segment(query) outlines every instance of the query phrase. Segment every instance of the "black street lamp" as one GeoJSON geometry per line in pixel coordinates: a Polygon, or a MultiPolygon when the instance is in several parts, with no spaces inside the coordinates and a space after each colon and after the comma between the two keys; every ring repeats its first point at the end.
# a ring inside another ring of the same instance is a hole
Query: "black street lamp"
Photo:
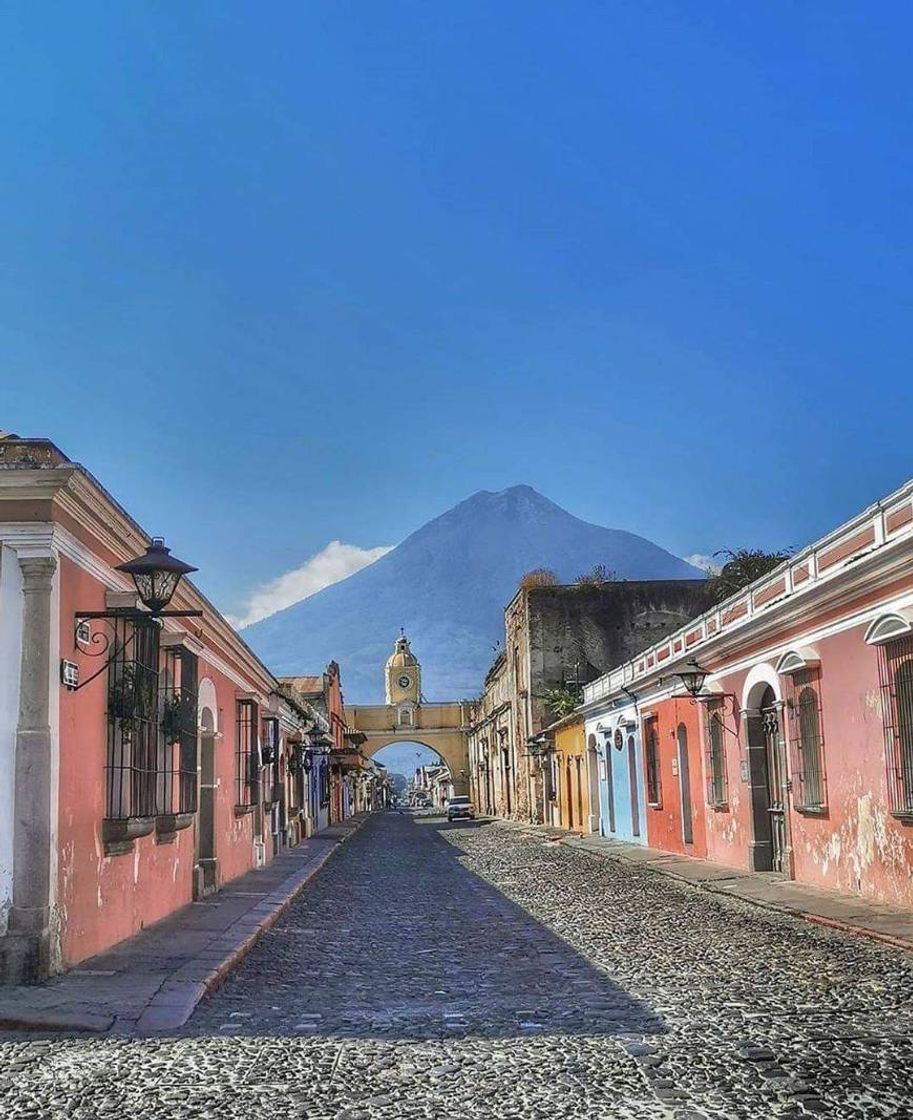
{"type": "Polygon", "coordinates": [[[139,597],[148,611],[154,616],[160,615],[171,600],[183,576],[199,570],[172,556],[162,537],[154,537],[143,555],[116,566],[116,570],[126,573],[132,577],[139,597]]]}
{"type": "MultiPolygon", "coordinates": [[[[123,658],[127,648],[136,638],[139,627],[144,624],[161,627],[161,618],[202,618],[201,610],[166,610],[183,576],[198,569],[170,555],[162,537],[155,537],[142,555],[119,565],[115,569],[131,576],[144,609],[118,607],[105,610],[75,612],[76,626],[76,643],[87,656],[96,657],[109,655],[97,671],[80,682],[78,665],[65,659],[61,663],[61,681],[69,691],[78,691],[96,679],[119,657],[123,658]],[[102,621],[112,634],[92,633],[87,624],[93,620],[102,621]],[[133,627],[128,634],[127,626],[133,627]]],[[[156,630],[154,658],[158,657],[158,639],[156,630]]]]}
{"type": "Polygon", "coordinates": [[[696,699],[702,692],[705,680],[710,672],[698,664],[697,660],[693,658],[687,662],[683,669],[679,670],[676,674],[682,682],[683,686],[692,699],[696,699]]]}

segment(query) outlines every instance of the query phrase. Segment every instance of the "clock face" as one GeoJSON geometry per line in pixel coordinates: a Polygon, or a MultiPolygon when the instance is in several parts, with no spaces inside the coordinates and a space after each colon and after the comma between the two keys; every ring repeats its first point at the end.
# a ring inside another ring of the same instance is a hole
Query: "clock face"
{"type": "Polygon", "coordinates": [[[398,679],[398,685],[404,689],[408,688],[411,684],[411,679],[408,675],[402,674],[398,679]]]}

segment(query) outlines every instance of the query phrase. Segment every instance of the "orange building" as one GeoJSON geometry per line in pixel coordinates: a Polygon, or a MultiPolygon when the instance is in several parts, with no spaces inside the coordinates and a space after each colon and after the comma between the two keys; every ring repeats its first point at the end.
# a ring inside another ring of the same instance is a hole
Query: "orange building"
{"type": "Polygon", "coordinates": [[[589,832],[590,807],[584,724],[581,714],[575,713],[551,725],[544,734],[551,747],[541,756],[541,765],[549,774],[546,797],[551,825],[571,831],[589,832]]]}

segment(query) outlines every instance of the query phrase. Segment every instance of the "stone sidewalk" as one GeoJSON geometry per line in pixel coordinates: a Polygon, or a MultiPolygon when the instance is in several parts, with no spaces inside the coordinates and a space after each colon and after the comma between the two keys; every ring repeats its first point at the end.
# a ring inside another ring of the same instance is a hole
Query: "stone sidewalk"
{"type": "Polygon", "coordinates": [[[533,827],[504,822],[523,829],[533,831],[597,857],[640,866],[651,871],[687,882],[706,891],[734,897],[765,908],[794,915],[807,921],[878,940],[913,953],[913,911],[856,896],[795,883],[775,873],[753,872],[703,859],[677,854],[598,836],[583,836],[544,826],[533,827]]]}
{"type": "Polygon", "coordinates": [[[207,899],[189,905],[107,951],[41,985],[0,988],[0,1028],[33,1031],[85,1031],[124,1034],[172,1030],[184,1024],[207,991],[217,984],[250,950],[340,846],[361,826],[368,816],[361,814],[326,830],[277,856],[267,867],[244,874],[207,899]]]}

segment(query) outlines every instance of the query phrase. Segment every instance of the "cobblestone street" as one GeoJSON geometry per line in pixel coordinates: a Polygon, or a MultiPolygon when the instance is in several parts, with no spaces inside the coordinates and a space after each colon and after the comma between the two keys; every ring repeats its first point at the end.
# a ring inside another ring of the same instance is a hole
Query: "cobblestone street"
{"type": "Polygon", "coordinates": [[[802,1116],[913,1117],[913,959],[900,952],[710,895],[647,871],[571,849],[508,826],[386,814],[372,819],[335,857],[233,975],[202,1004],[178,1038],[0,1038],[0,1114],[12,1117],[305,1117],[319,1120],[502,1118],[665,1117],[673,1119],[802,1116]]]}

